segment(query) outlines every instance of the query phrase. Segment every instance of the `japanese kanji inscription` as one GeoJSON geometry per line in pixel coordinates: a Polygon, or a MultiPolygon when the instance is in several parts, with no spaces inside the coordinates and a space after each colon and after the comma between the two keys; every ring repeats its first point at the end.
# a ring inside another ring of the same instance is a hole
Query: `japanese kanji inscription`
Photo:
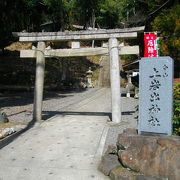
{"type": "Polygon", "coordinates": [[[144,35],[144,49],[145,47],[144,52],[144,57],[158,57],[158,53],[157,40],[157,35],[154,33],[148,33],[144,35]]]}
{"type": "Polygon", "coordinates": [[[173,90],[173,60],[169,57],[159,57],[157,58],[142,58],[140,62],[140,82],[139,89],[140,93],[139,110],[139,119],[138,130],[139,134],[145,132],[152,133],[156,133],[170,135],[172,134],[172,112],[173,90]]]}

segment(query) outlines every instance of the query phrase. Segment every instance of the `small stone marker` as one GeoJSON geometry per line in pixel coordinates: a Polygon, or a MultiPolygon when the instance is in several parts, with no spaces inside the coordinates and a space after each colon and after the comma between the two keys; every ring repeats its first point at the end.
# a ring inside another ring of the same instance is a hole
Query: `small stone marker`
{"type": "Polygon", "coordinates": [[[155,133],[159,134],[172,135],[172,119],[173,85],[173,60],[169,57],[160,57],[156,58],[142,58],[140,62],[140,82],[139,87],[140,92],[139,113],[139,117],[138,132],[139,134],[146,133],[155,133]]]}
{"type": "Polygon", "coordinates": [[[92,72],[91,67],[88,68],[90,69],[86,72],[87,76],[86,74],[87,80],[87,84],[88,88],[92,88],[93,86],[92,80],[93,70],[92,72]]]}
{"type": "Polygon", "coordinates": [[[0,122],[6,123],[10,121],[9,120],[6,114],[7,113],[1,112],[0,113],[0,122]]]}

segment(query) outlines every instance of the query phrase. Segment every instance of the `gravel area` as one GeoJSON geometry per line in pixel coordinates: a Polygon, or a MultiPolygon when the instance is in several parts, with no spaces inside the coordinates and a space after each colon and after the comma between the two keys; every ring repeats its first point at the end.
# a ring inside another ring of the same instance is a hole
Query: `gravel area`
{"type": "MultiPolygon", "coordinates": [[[[0,94],[0,109],[7,114],[8,117],[11,122],[20,122],[27,123],[32,120],[33,103],[34,99],[34,93],[32,92],[22,92],[24,93],[4,94],[0,94]]],[[[91,88],[93,89],[88,89],[84,91],[78,92],[73,91],[71,92],[52,92],[46,91],[44,92],[43,109],[43,115],[44,113],[43,119],[45,120],[50,117],[47,116],[47,112],[51,111],[51,114],[56,113],[56,111],[61,111],[66,110],[79,102],[92,96],[96,91],[100,91],[100,89],[96,88],[91,88]]],[[[132,98],[126,98],[125,97],[126,101],[123,100],[122,112],[123,111],[127,111],[134,108],[134,103],[136,104],[137,100],[136,100],[132,98]]],[[[126,90],[122,88],[120,92],[124,95],[126,90]]],[[[123,117],[127,119],[128,116],[123,117]]],[[[122,99],[124,98],[123,96],[122,99]]]]}
{"type": "MultiPolygon", "coordinates": [[[[32,120],[33,104],[34,97],[33,92],[25,92],[23,93],[19,93],[4,95],[6,94],[1,94],[0,99],[0,109],[7,114],[8,118],[10,122],[16,122],[27,123],[31,121],[32,120]]],[[[99,90],[100,89],[89,89],[85,91],[79,92],[49,92],[45,91],[44,95],[43,106],[43,119],[45,120],[49,118],[55,114],[59,111],[62,111],[75,104],[89,97],[95,92],[99,90]]]]}

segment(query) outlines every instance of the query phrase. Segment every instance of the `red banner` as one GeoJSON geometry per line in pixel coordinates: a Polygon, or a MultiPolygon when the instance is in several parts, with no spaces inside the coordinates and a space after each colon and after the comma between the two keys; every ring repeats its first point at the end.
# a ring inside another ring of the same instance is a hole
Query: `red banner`
{"type": "Polygon", "coordinates": [[[144,57],[158,57],[157,45],[156,41],[157,43],[156,39],[156,37],[157,39],[156,34],[152,33],[147,33],[149,34],[144,34],[144,57]]]}

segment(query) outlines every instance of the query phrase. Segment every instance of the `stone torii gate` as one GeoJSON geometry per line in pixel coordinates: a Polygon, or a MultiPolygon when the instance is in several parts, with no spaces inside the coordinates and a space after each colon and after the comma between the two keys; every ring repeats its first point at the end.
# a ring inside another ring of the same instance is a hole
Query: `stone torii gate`
{"type": "Polygon", "coordinates": [[[119,60],[119,55],[126,54],[139,54],[139,46],[119,46],[118,39],[122,39],[137,38],[137,32],[144,32],[144,26],[140,27],[121,29],[98,30],[94,31],[74,31],[56,32],[24,33],[18,32],[14,32],[13,35],[19,37],[19,41],[24,42],[37,42],[37,48],[30,50],[21,50],[20,57],[27,58],[36,58],[36,69],[35,92],[34,99],[33,120],[42,120],[42,112],[43,92],[44,80],[45,62],[45,58],[56,57],[65,57],[88,56],[95,56],[104,54],[109,55],[110,59],[110,71],[111,91],[112,113],[112,121],[116,123],[121,122],[121,116],[120,83],[119,60]],[[80,48],[80,41],[85,40],[108,40],[108,47],[104,46],[95,48],[80,48]],[[71,49],[52,49],[48,47],[46,48],[45,42],[50,41],[72,41],[71,49]]]}

